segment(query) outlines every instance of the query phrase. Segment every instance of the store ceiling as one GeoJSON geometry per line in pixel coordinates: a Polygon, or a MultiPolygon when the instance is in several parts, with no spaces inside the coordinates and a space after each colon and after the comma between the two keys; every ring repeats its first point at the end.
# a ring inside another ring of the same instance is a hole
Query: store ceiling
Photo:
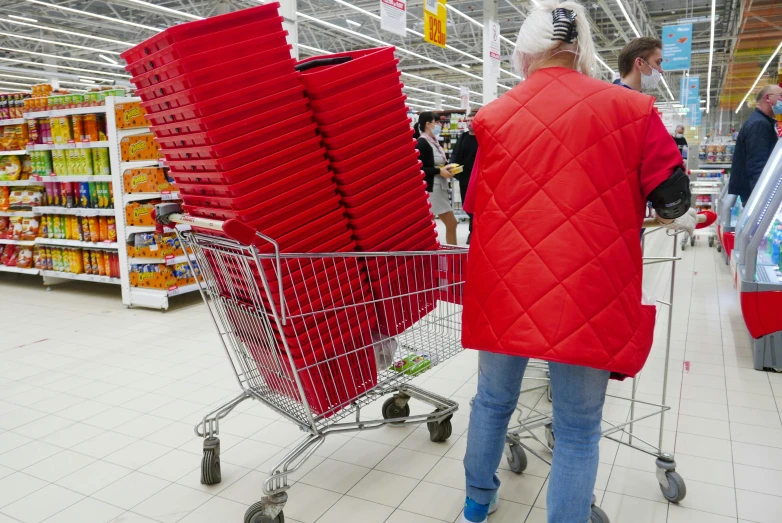
{"type": "MultiPolygon", "coordinates": [[[[154,30],[187,21],[189,15],[206,16],[258,5],[256,0],[94,0],[0,0],[0,76],[0,82],[29,82],[7,76],[26,74],[8,69],[40,70],[44,63],[93,71],[64,70],[75,75],[114,78],[125,73],[99,56],[100,50],[117,53],[127,46],[105,40],[135,43],[154,34],[154,30]],[[103,16],[108,20],[41,4],[46,3],[103,16]],[[9,18],[9,15],[31,18],[37,22],[9,18]],[[22,36],[55,42],[50,43],[22,38],[22,36]],[[55,31],[80,32],[83,36],[55,31]],[[89,48],[68,47],[65,43],[89,48]]],[[[482,34],[480,26],[483,19],[483,1],[449,0],[448,41],[452,49],[443,49],[424,43],[420,37],[409,33],[405,39],[380,30],[378,0],[298,0],[298,11],[323,22],[301,19],[298,25],[302,56],[316,53],[313,49],[339,51],[378,45],[373,39],[402,47],[421,56],[398,52],[402,71],[455,87],[466,85],[472,90],[475,103],[481,102],[482,34]],[[435,62],[457,66],[451,69],[440,67],[435,62]],[[456,10],[472,18],[475,22],[458,15],[456,10]]],[[[734,108],[752,84],[771,53],[782,39],[782,8],[777,0],[716,0],[716,14],[713,77],[711,92],[714,108],[721,93],[724,108],[734,108]]],[[[705,97],[709,50],[711,0],[622,0],[641,33],[660,36],[663,25],[694,21],[692,73],[702,76],[702,97],[705,97]]],[[[584,3],[588,11],[599,55],[614,70],[619,49],[634,35],[616,0],[591,0],[584,3]]],[[[519,80],[511,72],[509,60],[516,34],[531,5],[530,0],[499,0],[499,19],[503,36],[508,39],[502,46],[504,72],[500,76],[501,94],[519,80]]],[[[424,105],[430,105],[435,96],[433,83],[406,75],[404,83],[419,90],[407,93],[424,105]]],[[[409,0],[408,28],[420,32],[422,28],[422,0],[409,0]]],[[[665,74],[672,93],[678,99],[680,72],[665,74]]],[[[458,90],[441,86],[442,95],[458,96],[458,90]]],[[[656,94],[663,99],[669,98],[664,88],[656,94]]],[[[610,77],[608,69],[600,68],[605,79],[610,77]]],[[[110,59],[118,59],[115,54],[102,53],[110,59]]],[[[10,84],[0,84],[0,88],[11,88],[10,84]]],[[[459,105],[452,98],[445,103],[459,105]]],[[[88,87],[65,84],[64,87],[88,87]]]]}

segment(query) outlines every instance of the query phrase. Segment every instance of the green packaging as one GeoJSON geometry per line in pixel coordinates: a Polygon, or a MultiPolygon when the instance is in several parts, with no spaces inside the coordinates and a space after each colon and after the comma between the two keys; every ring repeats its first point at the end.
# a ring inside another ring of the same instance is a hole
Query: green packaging
{"type": "Polygon", "coordinates": [[[415,376],[429,370],[433,365],[429,355],[427,354],[411,354],[401,360],[394,363],[391,369],[396,372],[405,374],[411,376],[415,376]]]}

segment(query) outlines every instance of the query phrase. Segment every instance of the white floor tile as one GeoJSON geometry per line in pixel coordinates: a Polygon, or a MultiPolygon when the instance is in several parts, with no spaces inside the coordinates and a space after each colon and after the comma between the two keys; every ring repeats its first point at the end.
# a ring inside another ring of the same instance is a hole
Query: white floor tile
{"type": "Polygon", "coordinates": [[[386,457],[376,468],[378,470],[408,477],[415,479],[423,479],[433,468],[440,458],[434,455],[400,448],[397,448],[386,457]]]}
{"type": "Polygon", "coordinates": [[[322,517],[318,519],[318,523],[382,523],[386,521],[394,509],[385,505],[372,503],[361,499],[345,496],[332,506],[322,517]]]}
{"type": "Polygon", "coordinates": [[[219,521],[232,522],[238,522],[243,520],[246,511],[248,507],[242,504],[219,497],[214,497],[202,505],[182,519],[180,523],[215,523],[219,521]]]}
{"type": "Polygon", "coordinates": [[[335,492],[315,487],[301,483],[297,483],[288,491],[289,499],[305,499],[306,503],[290,503],[286,505],[285,510],[286,522],[288,518],[305,523],[314,523],[338,501],[342,496],[335,492]]]}
{"type": "Polygon", "coordinates": [[[608,515],[610,521],[620,522],[629,521],[636,523],[666,523],[668,516],[668,504],[614,493],[607,491],[599,507],[608,515]]]}
{"type": "Polygon", "coordinates": [[[34,464],[24,469],[24,473],[28,474],[48,482],[55,482],[67,476],[72,473],[85,467],[95,461],[95,458],[67,450],[61,452],[34,464]]]}
{"type": "Polygon", "coordinates": [[[46,486],[47,482],[23,473],[15,473],[6,476],[0,480],[0,509],[31,493],[32,493],[46,486]]]}
{"type": "Polygon", "coordinates": [[[366,476],[370,469],[330,459],[327,459],[298,481],[302,483],[340,493],[345,494],[357,484],[362,478],[366,476]]]}
{"type": "Polygon", "coordinates": [[[394,507],[398,507],[414,489],[420,481],[405,477],[391,474],[375,470],[372,470],[348,492],[349,496],[366,500],[375,503],[394,507]]]}
{"type": "Polygon", "coordinates": [[[102,489],[94,493],[92,497],[110,504],[129,510],[135,506],[159,492],[170,484],[170,482],[144,474],[137,472],[132,472],[102,489]]]}
{"type": "Polygon", "coordinates": [[[133,511],[137,513],[165,523],[175,523],[197,508],[211,499],[209,494],[177,484],[172,484],[144,501],[133,507],[133,511]]]}
{"type": "Polygon", "coordinates": [[[71,523],[75,522],[84,523],[106,523],[113,520],[123,513],[123,509],[102,502],[91,498],[85,498],[47,519],[45,523],[71,523]]]}
{"type": "Polygon", "coordinates": [[[105,461],[96,461],[68,475],[58,481],[59,485],[83,494],[89,496],[129,474],[133,471],[105,461]]]}
{"type": "Polygon", "coordinates": [[[446,521],[454,521],[461,512],[464,505],[465,497],[464,491],[425,482],[421,482],[401,504],[400,509],[422,515],[446,521]]]}
{"type": "Polygon", "coordinates": [[[25,523],[38,523],[50,517],[82,500],[84,496],[56,485],[50,484],[2,508],[2,512],[25,523]]]}
{"type": "Polygon", "coordinates": [[[782,512],[782,497],[773,496],[759,493],[742,490],[737,490],[736,493],[738,509],[738,517],[745,520],[761,523],[777,523],[782,512]]]}

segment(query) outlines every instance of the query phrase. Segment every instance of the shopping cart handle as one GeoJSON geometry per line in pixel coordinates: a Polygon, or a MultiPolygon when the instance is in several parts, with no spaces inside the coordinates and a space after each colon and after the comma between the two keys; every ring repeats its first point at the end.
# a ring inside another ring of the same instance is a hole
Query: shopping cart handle
{"type": "Polygon", "coordinates": [[[352,60],[352,56],[345,56],[341,57],[336,57],[328,58],[330,57],[319,58],[296,64],[295,69],[300,72],[303,72],[310,69],[318,67],[338,65],[352,60]]]}
{"type": "MultiPolygon", "coordinates": [[[[698,229],[706,227],[712,224],[716,218],[716,214],[712,220],[709,215],[714,213],[707,211],[705,211],[698,214],[696,220],[696,228],[698,229]]],[[[656,220],[656,218],[647,218],[643,221],[642,228],[649,228],[660,227],[661,223],[656,220]]]]}
{"type": "Polygon", "coordinates": [[[156,205],[153,211],[153,219],[156,221],[158,232],[163,232],[162,229],[165,226],[173,227],[177,224],[187,224],[199,228],[222,232],[231,239],[248,246],[259,240],[257,233],[253,228],[246,224],[235,219],[224,221],[198,217],[189,216],[182,213],[181,205],[175,203],[162,203],[156,205]]]}

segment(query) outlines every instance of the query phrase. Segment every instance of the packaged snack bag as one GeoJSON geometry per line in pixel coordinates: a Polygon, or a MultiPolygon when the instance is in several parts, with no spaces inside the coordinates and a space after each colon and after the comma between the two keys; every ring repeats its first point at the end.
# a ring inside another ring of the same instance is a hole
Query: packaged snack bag
{"type": "Polygon", "coordinates": [[[21,240],[22,228],[22,217],[16,216],[11,216],[9,219],[9,230],[7,236],[8,239],[15,240],[21,240]]]}
{"type": "Polygon", "coordinates": [[[8,230],[9,226],[9,221],[8,217],[0,217],[0,239],[6,239],[6,234],[8,230]]]}
{"type": "Polygon", "coordinates": [[[86,249],[83,249],[82,252],[83,263],[82,265],[86,274],[94,274],[92,270],[90,251],[86,249]]]}
{"type": "Polygon", "coordinates": [[[89,221],[90,239],[91,242],[96,243],[100,241],[100,230],[97,217],[96,216],[92,216],[88,218],[89,221]]]}
{"type": "Polygon", "coordinates": [[[17,256],[16,266],[20,268],[31,268],[33,263],[33,253],[31,247],[22,247],[18,252],[18,258],[17,256]]]}
{"type": "Polygon", "coordinates": [[[9,210],[10,206],[10,188],[6,186],[0,186],[0,211],[4,212],[9,210]]]}
{"type": "Polygon", "coordinates": [[[0,255],[0,265],[4,265],[10,267],[16,266],[17,257],[15,245],[7,245],[2,252],[2,255],[0,255]]]}
{"type": "Polygon", "coordinates": [[[33,241],[38,236],[40,225],[38,221],[35,217],[28,217],[22,219],[22,227],[20,239],[24,241],[33,241]]]}
{"type": "Polygon", "coordinates": [[[107,217],[107,240],[111,242],[116,242],[117,240],[116,219],[113,217],[107,217]]]}

